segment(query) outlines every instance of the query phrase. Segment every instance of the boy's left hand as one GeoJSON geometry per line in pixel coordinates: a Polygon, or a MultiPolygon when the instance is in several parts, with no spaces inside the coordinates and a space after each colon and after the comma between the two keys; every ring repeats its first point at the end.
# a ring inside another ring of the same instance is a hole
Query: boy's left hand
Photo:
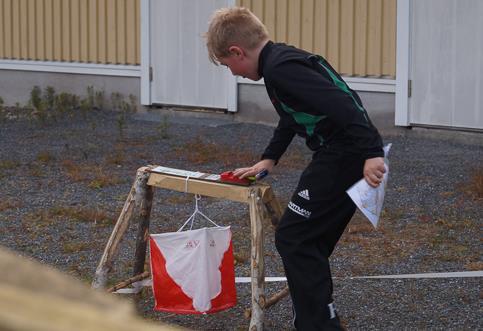
{"type": "Polygon", "coordinates": [[[383,179],[383,176],[386,171],[384,163],[384,158],[380,157],[375,157],[377,158],[372,158],[365,161],[363,173],[366,181],[369,185],[375,188],[379,186],[383,179]]]}

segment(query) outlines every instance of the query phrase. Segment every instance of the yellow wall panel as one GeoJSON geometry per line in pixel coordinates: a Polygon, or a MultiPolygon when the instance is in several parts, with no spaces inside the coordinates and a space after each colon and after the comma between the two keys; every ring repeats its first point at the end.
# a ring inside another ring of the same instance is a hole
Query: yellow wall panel
{"type": "Polygon", "coordinates": [[[28,60],[28,50],[29,46],[28,31],[28,13],[27,0],[18,0],[20,4],[19,13],[20,35],[20,58],[24,60],[28,60]]]}
{"type": "Polygon", "coordinates": [[[71,26],[70,32],[70,36],[69,40],[71,47],[71,55],[70,60],[77,62],[81,61],[80,52],[80,0],[69,0],[70,12],[70,22],[66,22],[71,26]]]}
{"type": "Polygon", "coordinates": [[[43,60],[54,58],[53,43],[53,30],[54,26],[53,7],[53,0],[45,0],[44,12],[45,14],[45,35],[44,37],[45,47],[43,60]]]}
{"type": "Polygon", "coordinates": [[[327,54],[327,38],[328,40],[327,33],[328,29],[327,28],[327,19],[320,19],[327,17],[328,4],[327,0],[316,0],[315,5],[314,13],[316,18],[314,24],[314,45],[312,51],[318,54],[327,54]]]}
{"type": "Polygon", "coordinates": [[[299,46],[301,33],[301,4],[302,0],[288,0],[288,18],[287,25],[288,23],[287,36],[287,42],[294,45],[299,46]]]}
{"type": "Polygon", "coordinates": [[[276,7],[277,3],[276,0],[267,0],[265,1],[264,14],[264,22],[270,35],[272,35],[272,36],[276,34],[276,7]]]}
{"type": "Polygon", "coordinates": [[[126,59],[126,4],[126,0],[117,0],[116,2],[117,8],[117,13],[116,17],[117,25],[116,30],[117,34],[116,38],[117,42],[116,53],[116,63],[125,63],[126,59]]]}
{"type": "Polygon", "coordinates": [[[357,0],[355,6],[355,11],[357,14],[354,19],[355,26],[355,30],[354,37],[355,35],[354,46],[354,74],[358,76],[365,76],[367,73],[366,58],[367,60],[367,36],[368,14],[368,0],[357,0]]]}
{"type": "Polygon", "coordinates": [[[27,0],[27,13],[28,11],[26,26],[27,24],[27,59],[32,60],[38,60],[36,45],[37,41],[36,34],[36,25],[37,21],[36,12],[36,0],[27,0]]]}
{"type": "Polygon", "coordinates": [[[88,24],[86,32],[88,36],[88,55],[87,53],[88,62],[92,62],[94,63],[98,62],[98,49],[97,45],[98,37],[98,5],[97,0],[88,0],[87,6],[88,14],[87,13],[88,21],[86,24],[88,24]]]}
{"type": "Polygon", "coordinates": [[[117,27],[116,20],[116,12],[117,14],[116,5],[116,0],[107,0],[106,14],[107,18],[107,26],[106,24],[107,29],[106,33],[107,37],[106,39],[107,43],[107,55],[106,62],[109,63],[113,63],[113,64],[117,63],[117,35],[116,31],[117,27]]]}
{"type": "Polygon", "coordinates": [[[136,29],[131,28],[136,26],[136,15],[132,15],[131,13],[135,13],[136,5],[136,0],[127,0],[126,5],[126,50],[125,52],[126,58],[125,62],[132,63],[136,63],[136,29]]]}
{"type": "Polygon", "coordinates": [[[287,42],[288,38],[287,30],[288,24],[287,25],[288,17],[288,0],[277,0],[276,5],[276,15],[275,34],[274,39],[280,42],[287,42]]]}
{"type": "Polygon", "coordinates": [[[370,0],[368,10],[369,14],[368,19],[368,31],[367,60],[368,73],[372,75],[378,76],[382,75],[382,41],[382,0],[370,0]]]}
{"type": "Polygon", "coordinates": [[[140,0],[136,0],[136,16],[135,14],[136,19],[135,26],[136,32],[135,37],[136,35],[136,62],[134,63],[140,64],[141,58],[141,51],[140,53],[141,48],[140,44],[141,34],[140,28],[141,24],[140,10],[141,6],[140,4],[140,0]]]}
{"type": "Polygon", "coordinates": [[[301,18],[302,19],[301,26],[301,40],[300,42],[301,48],[306,49],[312,51],[314,44],[314,0],[303,0],[301,11],[302,9],[301,18]]]}
{"type": "Polygon", "coordinates": [[[12,58],[20,59],[21,57],[20,46],[20,2],[16,0],[12,0],[12,58]]]}
{"type": "Polygon", "coordinates": [[[62,25],[61,27],[62,31],[61,48],[62,54],[61,61],[69,61],[73,59],[71,49],[72,33],[71,31],[72,29],[71,8],[70,1],[61,0],[61,5],[62,25]]]}
{"type": "Polygon", "coordinates": [[[0,0],[0,58],[29,60],[129,64],[136,65],[140,63],[140,0],[0,0]]]}
{"type": "Polygon", "coordinates": [[[3,22],[4,30],[4,54],[1,56],[9,59],[13,57],[13,50],[12,39],[13,31],[12,33],[13,28],[12,23],[12,0],[3,0],[3,6],[2,8],[3,12],[1,16],[3,22]]]}
{"type": "Polygon", "coordinates": [[[89,28],[90,20],[88,8],[88,0],[80,0],[79,8],[80,18],[79,33],[80,31],[80,62],[91,62],[89,58],[89,28]]]}
{"type": "Polygon", "coordinates": [[[354,35],[354,0],[341,0],[341,13],[340,36],[340,58],[339,69],[340,73],[345,75],[349,75],[353,73],[354,35]]]}
{"type": "Polygon", "coordinates": [[[327,16],[328,24],[327,28],[328,40],[328,45],[327,52],[325,56],[330,63],[336,68],[340,67],[339,66],[339,59],[340,51],[339,53],[340,41],[340,0],[328,0],[328,18],[327,16]]]}
{"type": "Polygon", "coordinates": [[[382,54],[382,70],[385,75],[391,76],[395,76],[396,58],[396,14],[396,1],[383,1],[383,11],[382,34],[382,41],[383,45],[382,54]]]}
{"type": "Polygon", "coordinates": [[[1,9],[0,16],[0,57],[5,57],[5,45],[4,34],[5,36],[4,27],[4,11],[3,9],[4,5],[4,1],[2,0],[0,0],[0,11],[1,9]]]}
{"type": "Polygon", "coordinates": [[[107,63],[107,4],[106,0],[99,0],[98,5],[98,58],[98,62],[103,63],[107,63]]]}
{"type": "Polygon", "coordinates": [[[250,0],[238,0],[237,4],[251,9],[266,25],[273,40],[287,43],[324,56],[335,67],[344,75],[367,77],[395,77],[396,19],[396,0],[250,0]]]}

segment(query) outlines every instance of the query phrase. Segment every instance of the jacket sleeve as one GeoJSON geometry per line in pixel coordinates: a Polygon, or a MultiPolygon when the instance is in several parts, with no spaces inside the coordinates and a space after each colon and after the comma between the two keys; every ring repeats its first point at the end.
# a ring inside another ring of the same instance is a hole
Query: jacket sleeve
{"type": "Polygon", "coordinates": [[[295,134],[295,132],[287,126],[281,117],[278,124],[268,145],[262,155],[261,159],[268,159],[275,160],[275,164],[277,164],[279,160],[291,142],[295,134]]]}
{"type": "Polygon", "coordinates": [[[307,62],[294,60],[286,61],[276,64],[270,74],[270,80],[276,89],[308,105],[312,115],[324,115],[328,117],[348,135],[356,148],[367,158],[383,156],[382,140],[377,130],[372,124],[356,93],[350,90],[335,71],[322,75],[323,70],[314,66],[319,65],[308,59],[307,62]]]}

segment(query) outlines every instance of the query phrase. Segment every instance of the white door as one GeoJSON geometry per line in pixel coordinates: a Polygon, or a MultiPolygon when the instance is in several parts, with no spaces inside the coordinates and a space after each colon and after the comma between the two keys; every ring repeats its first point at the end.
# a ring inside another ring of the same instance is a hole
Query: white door
{"type": "Polygon", "coordinates": [[[157,104],[227,109],[230,90],[236,88],[236,82],[224,67],[216,66],[209,61],[203,35],[207,30],[209,19],[215,9],[232,5],[232,1],[226,0],[155,0],[150,2],[150,30],[152,79],[151,86],[151,103],[157,104]]]}
{"type": "Polygon", "coordinates": [[[409,100],[409,112],[411,124],[442,126],[478,129],[483,129],[483,0],[412,0],[412,4],[410,70],[409,74],[411,81],[411,96],[409,100]]]}

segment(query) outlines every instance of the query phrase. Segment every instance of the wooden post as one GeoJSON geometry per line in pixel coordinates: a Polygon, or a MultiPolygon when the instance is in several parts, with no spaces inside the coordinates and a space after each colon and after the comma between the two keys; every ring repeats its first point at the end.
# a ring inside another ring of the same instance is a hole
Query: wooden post
{"type": "Polygon", "coordinates": [[[251,225],[251,277],[252,311],[249,329],[251,331],[259,331],[263,330],[264,311],[265,301],[265,286],[264,257],[264,235],[262,219],[263,211],[263,203],[260,196],[260,189],[255,189],[250,191],[249,201],[249,205],[251,225]]]}
{"type": "Polygon", "coordinates": [[[128,227],[133,211],[135,205],[136,193],[140,187],[145,186],[149,177],[149,173],[147,171],[146,173],[147,167],[141,167],[137,172],[135,181],[129,193],[120,215],[112,232],[104,251],[98,266],[96,270],[94,278],[91,285],[94,288],[103,288],[106,286],[108,273],[112,270],[112,264],[118,249],[119,244],[128,227]]]}
{"type": "Polygon", "coordinates": [[[136,192],[136,205],[139,211],[137,218],[138,224],[139,222],[136,245],[135,257],[133,271],[133,277],[144,272],[145,258],[146,260],[147,243],[149,236],[150,217],[153,197],[153,187],[147,185],[147,178],[139,187],[139,191],[136,192]]]}

